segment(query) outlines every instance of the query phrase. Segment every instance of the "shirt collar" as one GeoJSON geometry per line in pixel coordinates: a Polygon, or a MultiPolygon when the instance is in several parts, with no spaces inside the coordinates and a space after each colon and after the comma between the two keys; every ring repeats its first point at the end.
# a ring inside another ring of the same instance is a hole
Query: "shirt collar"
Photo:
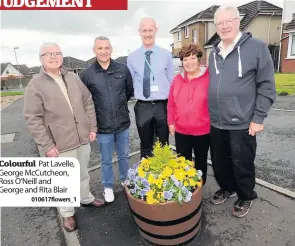
{"type": "Polygon", "coordinates": [[[154,53],[156,53],[156,49],[157,49],[155,44],[152,48],[146,49],[148,48],[146,48],[142,45],[143,52],[145,52],[149,50],[153,52],[154,53]]]}
{"type": "MultiPolygon", "coordinates": [[[[238,42],[242,35],[242,34],[240,31],[235,38],[230,45],[230,46],[234,47],[238,42]]],[[[218,45],[218,47],[222,49],[223,47],[224,49],[223,41],[221,40],[218,45]]]]}

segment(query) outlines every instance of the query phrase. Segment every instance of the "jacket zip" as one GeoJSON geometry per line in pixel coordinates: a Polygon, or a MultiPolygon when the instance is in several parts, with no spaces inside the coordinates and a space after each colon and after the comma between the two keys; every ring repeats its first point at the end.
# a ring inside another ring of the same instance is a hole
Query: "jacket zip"
{"type": "MultiPolygon", "coordinates": [[[[79,141],[80,145],[81,144],[81,140],[78,129],[77,125],[78,123],[75,116],[75,112],[73,107],[72,107],[73,113],[73,117],[75,124],[78,137],[79,141]]],[[[68,94],[68,86],[66,82],[65,83],[64,75],[62,75],[62,79],[65,84],[67,91],[68,94]]],[[[68,95],[69,99],[71,104],[72,105],[71,98],[69,94],[68,95]]]]}

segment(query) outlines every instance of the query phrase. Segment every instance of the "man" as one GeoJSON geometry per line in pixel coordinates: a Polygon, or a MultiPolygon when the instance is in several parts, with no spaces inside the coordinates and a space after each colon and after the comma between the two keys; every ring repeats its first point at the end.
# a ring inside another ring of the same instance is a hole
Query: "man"
{"type": "Polygon", "coordinates": [[[96,112],[98,132],[97,139],[99,143],[102,162],[102,183],[104,187],[104,196],[106,202],[114,202],[114,196],[113,189],[114,183],[112,165],[112,156],[114,142],[117,151],[121,184],[123,185],[126,178],[129,166],[129,134],[130,120],[128,106],[128,102],[133,94],[133,87],[131,75],[126,65],[117,62],[111,59],[112,47],[108,38],[104,37],[97,37],[95,40],[93,50],[96,56],[96,61],[81,73],[81,79],[91,92],[94,102],[96,112]]]}
{"type": "Polygon", "coordinates": [[[238,196],[238,200],[234,204],[232,214],[237,217],[242,217],[247,214],[252,204],[252,200],[256,198],[258,194],[254,191],[255,181],[255,169],[254,162],[256,154],[256,135],[264,129],[263,123],[271,106],[274,102],[276,98],[276,93],[274,79],[274,66],[270,53],[266,44],[252,37],[251,33],[240,33],[240,21],[238,9],[233,7],[220,7],[215,14],[215,24],[221,41],[213,46],[209,59],[210,82],[209,91],[209,107],[211,122],[211,157],[215,176],[220,188],[214,195],[211,200],[213,204],[220,204],[230,197],[238,196]]]}
{"type": "Polygon", "coordinates": [[[162,144],[168,143],[169,134],[167,122],[167,100],[171,83],[174,75],[173,66],[173,59],[171,53],[167,50],[156,45],[155,42],[155,37],[158,29],[154,19],[145,17],[141,20],[139,30],[142,41],[142,46],[131,53],[127,59],[127,65],[133,77],[134,89],[134,96],[137,101],[134,108],[138,132],[141,142],[141,157],[147,157],[152,155],[152,152],[154,140],[154,134],[162,144]]]}
{"type": "MultiPolygon", "coordinates": [[[[90,141],[94,141],[97,128],[96,123],[94,106],[90,92],[87,89],[76,74],[69,72],[62,67],[63,59],[62,53],[58,45],[54,43],[46,43],[41,46],[39,55],[42,66],[39,74],[33,78],[25,89],[24,100],[24,114],[25,120],[40,151],[42,156],[53,157],[72,157],[77,158],[80,164],[80,193],[82,206],[88,206],[101,207],[105,203],[99,199],[95,199],[89,190],[89,177],[87,168],[90,156],[90,141]]],[[[63,219],[64,229],[69,232],[76,230],[76,223],[74,217],[74,207],[60,207],[60,212],[63,219]]]]}

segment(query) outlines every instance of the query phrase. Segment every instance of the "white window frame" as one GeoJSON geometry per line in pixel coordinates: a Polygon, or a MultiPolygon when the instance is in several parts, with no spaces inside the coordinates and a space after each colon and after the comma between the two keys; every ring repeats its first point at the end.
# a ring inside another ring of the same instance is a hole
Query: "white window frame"
{"type": "Polygon", "coordinates": [[[187,26],[186,25],[184,30],[185,36],[185,38],[188,38],[189,36],[189,27],[187,26]]]}
{"type": "Polygon", "coordinates": [[[192,32],[192,41],[193,43],[197,43],[197,31],[195,28],[192,32]]]}
{"type": "Polygon", "coordinates": [[[180,30],[177,35],[178,35],[177,38],[180,43],[181,40],[181,35],[182,37],[181,32],[180,30]]]}
{"type": "Polygon", "coordinates": [[[295,32],[290,32],[289,35],[288,49],[287,52],[287,59],[295,59],[295,53],[293,54],[291,54],[291,51],[292,41],[295,45],[295,32]]]}

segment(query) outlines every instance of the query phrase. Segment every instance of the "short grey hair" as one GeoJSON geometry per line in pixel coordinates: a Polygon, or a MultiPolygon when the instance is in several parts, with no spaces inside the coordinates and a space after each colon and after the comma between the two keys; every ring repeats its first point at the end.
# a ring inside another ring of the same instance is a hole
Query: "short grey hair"
{"type": "Polygon", "coordinates": [[[214,23],[216,23],[216,18],[217,16],[220,12],[225,10],[226,11],[232,11],[235,15],[235,17],[240,18],[240,14],[238,8],[233,6],[220,6],[216,11],[214,15],[214,23]]]}
{"type": "Polygon", "coordinates": [[[99,36],[95,38],[94,43],[99,40],[108,40],[110,42],[109,38],[108,38],[105,36],[99,36]]]}
{"type": "Polygon", "coordinates": [[[42,44],[39,50],[39,59],[43,54],[43,50],[46,48],[55,46],[59,48],[60,50],[60,46],[56,43],[52,42],[46,42],[42,44]]]}

